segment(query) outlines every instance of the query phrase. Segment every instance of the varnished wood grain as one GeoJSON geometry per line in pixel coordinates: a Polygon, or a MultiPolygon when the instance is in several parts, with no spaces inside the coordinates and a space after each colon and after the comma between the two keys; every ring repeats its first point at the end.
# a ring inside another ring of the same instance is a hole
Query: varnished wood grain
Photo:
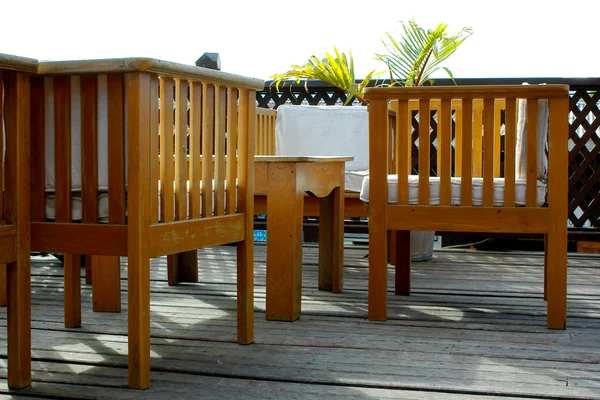
{"type": "MultiPolygon", "coordinates": [[[[11,260],[0,260],[0,262],[8,262],[6,269],[7,303],[7,334],[8,388],[17,389],[31,385],[31,324],[30,229],[30,194],[29,190],[30,168],[30,75],[18,72],[4,75],[4,103],[6,142],[5,169],[5,218],[6,224],[14,226],[15,231],[14,235],[3,235],[2,239],[12,240],[14,256],[11,260]]],[[[4,234],[11,228],[3,228],[4,234]]]]}
{"type": "Polygon", "coordinates": [[[235,213],[237,206],[237,188],[235,183],[238,176],[238,169],[237,158],[229,156],[237,153],[238,141],[237,142],[238,135],[237,131],[238,127],[238,114],[237,105],[238,91],[234,88],[227,88],[227,140],[226,151],[227,155],[226,170],[226,203],[227,213],[231,214],[235,213]]]}
{"type": "Polygon", "coordinates": [[[472,162],[473,156],[472,149],[473,115],[472,101],[466,98],[463,102],[462,114],[463,122],[461,138],[461,155],[462,159],[461,174],[461,205],[466,206],[472,205],[472,175],[473,177],[472,162]]]}
{"type": "Polygon", "coordinates": [[[369,242],[369,284],[368,307],[368,316],[370,320],[385,320],[387,316],[387,230],[386,223],[387,185],[385,159],[376,155],[385,154],[385,141],[380,139],[381,132],[386,132],[387,102],[383,101],[371,101],[369,108],[369,150],[370,184],[369,242]]]}
{"type": "Polygon", "coordinates": [[[35,77],[31,79],[31,108],[30,137],[31,153],[37,155],[31,158],[31,177],[30,181],[31,217],[31,221],[43,221],[45,217],[45,135],[45,122],[44,101],[45,97],[43,77],[35,77]]]}
{"type": "MultiPolygon", "coordinates": [[[[439,128],[438,141],[438,151],[440,163],[438,165],[438,175],[440,178],[440,205],[450,205],[451,192],[450,183],[452,162],[451,157],[451,143],[452,139],[451,122],[451,104],[449,100],[443,100],[440,107],[438,123],[439,128]]],[[[408,200],[406,202],[400,204],[408,204],[408,200]]]]}
{"type": "MultiPolygon", "coordinates": [[[[150,217],[148,213],[150,202],[149,175],[150,125],[144,110],[149,109],[150,79],[149,74],[131,73],[125,76],[127,98],[128,96],[127,113],[128,117],[127,128],[129,157],[128,162],[128,192],[129,200],[138,206],[128,209],[128,238],[127,242],[128,270],[128,378],[129,387],[139,389],[147,388],[150,383],[150,285],[149,270],[150,266],[149,225],[150,217]]],[[[169,141],[172,147],[171,134],[172,126],[167,123],[161,131],[161,136],[168,137],[169,140],[162,139],[166,146],[169,141]]],[[[172,90],[168,83],[161,92],[161,97],[166,104],[171,104],[167,98],[172,99],[172,90]]],[[[171,113],[163,112],[162,116],[171,113]]]]}
{"type": "Polygon", "coordinates": [[[193,220],[201,216],[201,198],[200,183],[202,178],[201,171],[201,143],[202,123],[201,119],[202,85],[198,82],[192,82],[190,85],[190,116],[189,151],[190,157],[189,170],[190,192],[189,190],[190,216],[193,220]]]}
{"type": "Polygon", "coordinates": [[[244,217],[240,214],[234,214],[235,215],[221,216],[220,218],[212,217],[203,218],[189,221],[178,221],[167,223],[162,223],[152,226],[149,231],[149,245],[151,257],[191,250],[210,245],[215,245],[241,241],[245,238],[244,225],[244,217]]]}
{"type": "Polygon", "coordinates": [[[256,109],[256,92],[252,90],[239,90],[238,124],[239,172],[238,198],[237,211],[244,216],[244,240],[237,243],[237,341],[241,344],[251,344],[254,340],[254,244],[253,240],[254,226],[254,161],[252,156],[255,154],[254,143],[256,132],[256,121],[255,117],[256,109]]]}
{"type": "Polygon", "coordinates": [[[517,119],[516,114],[516,105],[517,103],[515,98],[506,99],[505,143],[505,158],[504,163],[505,169],[504,173],[505,183],[505,198],[504,205],[508,207],[513,207],[515,204],[515,175],[516,143],[516,123],[517,119]]]}
{"type": "Polygon", "coordinates": [[[494,172],[495,141],[494,128],[494,120],[495,116],[494,105],[494,99],[486,99],[484,102],[483,127],[484,136],[483,141],[483,205],[488,207],[493,205],[494,190],[493,186],[494,172]]]}
{"type": "MultiPolygon", "coordinates": [[[[203,99],[202,106],[202,155],[213,155],[214,137],[214,129],[215,89],[214,85],[204,84],[202,86],[203,90],[202,95],[203,99]]],[[[202,162],[202,209],[202,216],[207,217],[213,215],[213,187],[214,167],[212,157],[203,157],[202,162]]]]}
{"type": "Polygon", "coordinates": [[[225,138],[227,122],[226,119],[227,114],[226,111],[227,107],[226,88],[223,86],[218,86],[215,91],[215,135],[214,144],[215,166],[214,175],[214,201],[215,215],[223,215],[225,211],[225,180],[226,176],[225,153],[225,138]]]}
{"type": "Polygon", "coordinates": [[[527,101],[527,116],[526,151],[527,155],[526,166],[526,203],[527,207],[534,207],[537,200],[537,181],[538,177],[537,168],[537,158],[538,137],[541,133],[538,130],[538,99],[529,98],[527,101]]]}
{"type": "MultiPolygon", "coordinates": [[[[86,223],[93,223],[97,222],[98,214],[98,203],[97,199],[98,193],[98,134],[97,130],[98,122],[98,112],[97,89],[98,85],[96,76],[84,76],[80,78],[80,106],[81,128],[80,136],[81,146],[81,161],[82,169],[81,173],[82,207],[82,221],[86,223]]],[[[86,272],[85,276],[87,285],[92,283],[92,255],[85,255],[85,264],[86,272]]]]}
{"type": "Polygon", "coordinates": [[[568,127],[569,99],[567,95],[562,98],[549,100],[550,117],[549,122],[549,165],[548,210],[550,215],[547,242],[548,249],[547,262],[547,327],[557,329],[562,329],[566,328],[567,310],[567,229],[565,222],[567,218],[568,206],[567,190],[568,184],[568,127]]]}
{"type": "Polygon", "coordinates": [[[215,70],[150,58],[122,58],[120,59],[105,59],[40,62],[36,71],[40,74],[55,75],[68,74],[77,75],[95,73],[110,73],[145,72],[167,77],[174,77],[219,84],[230,85],[247,89],[264,90],[264,80],[233,74],[215,70]]]}
{"type": "Polygon", "coordinates": [[[160,221],[165,222],[169,222],[174,220],[174,193],[173,189],[174,173],[174,162],[173,123],[173,87],[174,83],[173,79],[163,77],[160,81],[160,155],[160,196],[161,200],[160,205],[160,221]]]}
{"type": "Polygon", "coordinates": [[[175,195],[175,220],[183,220],[187,219],[187,189],[186,185],[187,179],[187,118],[188,109],[187,107],[188,95],[188,81],[176,78],[175,83],[176,114],[175,123],[174,158],[175,164],[174,179],[175,185],[174,189],[175,195]]]}
{"type": "Polygon", "coordinates": [[[43,252],[68,252],[80,254],[91,254],[102,255],[123,256],[127,256],[127,226],[123,225],[101,224],[78,224],[47,222],[31,222],[32,238],[32,250],[43,252]]]}

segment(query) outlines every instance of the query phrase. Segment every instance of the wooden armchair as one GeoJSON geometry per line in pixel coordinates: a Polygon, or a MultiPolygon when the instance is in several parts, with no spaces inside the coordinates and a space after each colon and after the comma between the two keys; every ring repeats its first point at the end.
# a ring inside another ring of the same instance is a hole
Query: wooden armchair
{"type": "Polygon", "coordinates": [[[398,231],[396,278],[396,294],[408,294],[410,287],[410,262],[407,252],[408,232],[412,230],[536,233],[545,234],[544,292],[547,299],[547,324],[549,328],[564,329],[566,324],[567,200],[568,119],[569,105],[568,87],[561,85],[541,86],[491,86],[404,88],[374,88],[366,90],[365,97],[369,100],[370,176],[363,183],[361,198],[369,201],[369,320],[383,320],[387,319],[387,243],[385,239],[388,231],[398,231]],[[410,139],[413,117],[409,105],[417,103],[419,141],[418,176],[409,176],[410,139]],[[430,112],[436,102],[439,106],[436,116],[439,160],[436,177],[430,177],[430,112]],[[392,100],[398,102],[393,141],[387,139],[389,124],[389,105],[392,100]],[[505,116],[504,170],[498,168],[500,157],[499,139],[502,112],[505,116]],[[542,174],[545,136],[548,140],[548,157],[547,184],[542,174]],[[481,166],[481,178],[474,174],[475,166],[481,166]],[[394,164],[398,174],[390,174],[390,164],[394,164]],[[483,111],[478,118],[476,111],[478,103],[483,111]],[[455,142],[454,159],[452,153],[453,132],[455,142]],[[392,158],[380,156],[389,153],[392,158]]]}
{"type": "Polygon", "coordinates": [[[32,128],[32,250],[64,253],[65,287],[65,326],[77,327],[81,324],[80,255],[92,255],[93,288],[94,302],[114,299],[120,305],[119,255],[128,257],[128,299],[129,387],[148,388],[150,373],[150,257],[169,255],[169,282],[197,280],[197,276],[180,276],[178,265],[195,263],[196,248],[231,243],[237,243],[238,343],[252,343],[254,332],[253,307],[253,165],[255,125],[255,91],[264,87],[264,81],[206,69],[150,59],[114,59],[39,63],[39,77],[32,81],[32,121],[44,121],[32,128]]]}
{"type": "Polygon", "coordinates": [[[37,72],[37,61],[24,58],[0,54],[0,135],[0,152],[4,160],[0,165],[0,183],[3,182],[3,196],[0,196],[0,265],[0,286],[2,304],[8,306],[7,338],[8,387],[16,389],[29,386],[31,381],[31,304],[30,259],[29,190],[29,161],[30,157],[29,132],[30,76],[37,72]]]}

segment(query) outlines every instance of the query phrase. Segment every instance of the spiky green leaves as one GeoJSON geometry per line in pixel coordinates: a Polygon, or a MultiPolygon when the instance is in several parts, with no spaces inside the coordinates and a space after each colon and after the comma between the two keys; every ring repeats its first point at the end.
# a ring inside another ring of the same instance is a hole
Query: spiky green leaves
{"type": "Polygon", "coordinates": [[[385,32],[388,40],[381,40],[388,53],[383,54],[376,54],[377,59],[381,60],[389,67],[391,83],[406,86],[418,86],[423,85],[431,80],[431,75],[440,69],[444,69],[452,80],[454,80],[452,73],[449,69],[440,65],[472,34],[472,29],[468,27],[464,28],[457,34],[453,36],[447,36],[446,32],[448,24],[440,24],[434,29],[426,30],[420,27],[414,19],[402,24],[404,33],[398,42],[389,32],[385,32]]]}
{"type": "Polygon", "coordinates": [[[286,73],[272,75],[273,82],[278,92],[280,86],[290,81],[297,83],[304,81],[306,86],[307,80],[311,79],[319,80],[328,83],[341,89],[348,93],[346,104],[355,98],[362,102],[360,103],[367,104],[363,98],[364,90],[376,71],[369,72],[365,78],[357,85],[354,70],[354,63],[351,51],[348,56],[334,47],[334,51],[335,57],[326,51],[326,57],[321,60],[314,56],[310,57],[307,63],[303,65],[292,65],[286,73]]]}

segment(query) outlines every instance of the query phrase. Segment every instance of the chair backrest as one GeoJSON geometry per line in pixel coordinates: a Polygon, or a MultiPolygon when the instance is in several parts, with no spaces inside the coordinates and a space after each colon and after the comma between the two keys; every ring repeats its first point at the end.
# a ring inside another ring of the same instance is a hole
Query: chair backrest
{"type": "Polygon", "coordinates": [[[346,163],[346,171],[361,171],[369,169],[369,147],[368,116],[367,107],[361,106],[318,106],[284,105],[278,108],[275,132],[276,136],[276,155],[333,156],[353,156],[354,160],[346,163]]]}
{"type": "Polygon", "coordinates": [[[434,122],[437,127],[437,145],[438,157],[437,174],[440,179],[440,205],[450,205],[451,176],[461,176],[461,205],[472,205],[473,178],[479,176],[474,165],[481,165],[481,176],[483,180],[483,206],[493,206],[494,178],[505,177],[505,206],[514,206],[516,177],[522,177],[526,182],[526,205],[533,207],[537,204],[537,191],[538,178],[545,175],[543,158],[537,154],[544,152],[546,140],[554,144],[557,163],[563,163],[562,147],[566,147],[567,134],[563,130],[563,122],[567,121],[568,87],[564,85],[505,86],[470,86],[411,88],[374,88],[367,90],[367,98],[370,102],[369,118],[370,132],[370,178],[372,186],[390,172],[389,164],[379,158],[389,151],[390,143],[382,133],[389,129],[388,114],[388,103],[394,100],[398,101],[394,130],[395,140],[394,159],[397,171],[408,171],[398,174],[398,204],[408,204],[407,190],[414,128],[418,137],[419,204],[429,204],[429,190],[431,134],[434,122]],[[500,123],[504,119],[504,153],[500,154],[500,123]],[[517,112],[517,101],[524,98],[530,107],[517,112]],[[419,118],[415,128],[413,116],[415,112],[429,118],[419,118]],[[517,154],[517,130],[519,129],[521,152],[517,154]],[[502,156],[504,163],[504,172],[497,167],[502,156]],[[430,118],[431,112],[436,109],[435,118],[430,118]],[[501,116],[500,107],[504,107],[504,118],[501,116]],[[517,155],[522,157],[520,163],[516,161],[517,155]],[[516,167],[521,168],[521,175],[517,172],[516,167]]]}

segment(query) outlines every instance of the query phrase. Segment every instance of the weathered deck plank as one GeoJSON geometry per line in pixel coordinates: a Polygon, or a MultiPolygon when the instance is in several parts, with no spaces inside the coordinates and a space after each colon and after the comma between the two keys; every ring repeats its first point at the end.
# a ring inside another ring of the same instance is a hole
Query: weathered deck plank
{"type": "MultiPolygon", "coordinates": [[[[241,346],[236,343],[235,247],[219,247],[200,251],[200,283],[167,287],[166,259],[154,259],[151,267],[152,387],[142,392],[127,389],[126,262],[122,258],[123,313],[92,313],[90,286],[83,287],[82,328],[64,329],[62,305],[62,267],[42,256],[32,263],[33,386],[15,395],[66,398],[381,398],[449,399],[532,397],[537,398],[600,398],[600,256],[569,256],[568,327],[564,332],[545,329],[545,303],[542,298],[543,258],[541,254],[462,252],[436,252],[434,261],[412,264],[414,292],[410,297],[389,296],[389,321],[376,323],[367,321],[367,263],[365,248],[347,247],[345,257],[345,292],[338,294],[316,291],[318,255],[315,247],[304,247],[302,317],[294,323],[265,321],[265,248],[259,244],[256,248],[255,281],[256,340],[252,346],[241,346]]],[[[6,311],[0,310],[0,391],[6,395],[6,311]]]]}

